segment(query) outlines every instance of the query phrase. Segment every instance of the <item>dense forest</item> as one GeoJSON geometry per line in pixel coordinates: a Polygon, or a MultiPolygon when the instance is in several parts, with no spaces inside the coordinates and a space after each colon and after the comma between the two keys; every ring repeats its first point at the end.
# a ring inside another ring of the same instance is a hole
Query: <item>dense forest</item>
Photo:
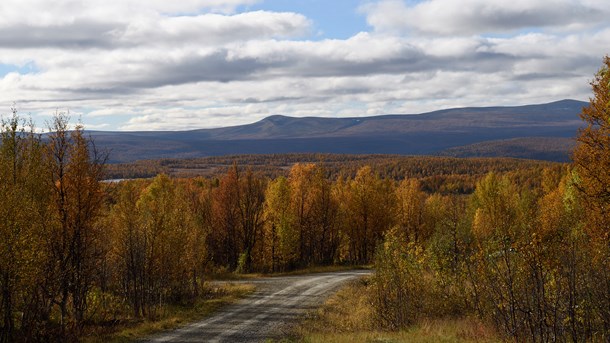
{"type": "MultiPolygon", "coordinates": [[[[15,113],[2,124],[0,159],[0,342],[78,340],[85,327],[131,318],[155,319],[167,304],[187,304],[202,294],[208,274],[223,271],[242,273],[286,271],[313,265],[374,263],[375,273],[371,282],[370,295],[379,328],[396,329],[407,327],[423,316],[475,316],[494,325],[502,336],[517,341],[605,341],[610,337],[610,123],[608,116],[610,100],[610,59],[605,58],[605,65],[592,83],[595,97],[581,115],[588,126],[580,132],[572,165],[500,159],[405,158],[382,156],[342,157],[338,155],[316,156],[326,162],[303,161],[302,155],[262,156],[259,163],[266,167],[274,157],[283,168],[270,174],[253,167],[256,156],[216,158],[226,168],[212,176],[178,177],[161,173],[152,178],[103,183],[105,158],[84,135],[81,126],[68,130],[68,117],[55,115],[50,134],[44,140],[15,113]],[[240,167],[240,157],[249,161],[240,167]]],[[[170,160],[157,162],[162,168],[179,162],[170,160]]]]}
{"type": "Polygon", "coordinates": [[[370,166],[378,176],[398,181],[408,178],[417,178],[426,192],[432,193],[439,192],[444,194],[455,193],[468,194],[473,192],[476,180],[490,172],[501,173],[518,170],[541,170],[545,168],[556,168],[561,164],[550,162],[509,158],[465,158],[422,156],[318,154],[310,153],[308,154],[239,155],[190,159],[175,159],[145,160],[123,164],[111,164],[106,166],[106,178],[114,180],[141,178],[150,178],[162,173],[175,178],[189,178],[202,176],[207,178],[218,179],[236,165],[249,170],[258,175],[273,179],[281,176],[288,177],[291,169],[297,163],[311,163],[322,167],[327,178],[335,181],[340,177],[353,178],[361,167],[370,166]]]}

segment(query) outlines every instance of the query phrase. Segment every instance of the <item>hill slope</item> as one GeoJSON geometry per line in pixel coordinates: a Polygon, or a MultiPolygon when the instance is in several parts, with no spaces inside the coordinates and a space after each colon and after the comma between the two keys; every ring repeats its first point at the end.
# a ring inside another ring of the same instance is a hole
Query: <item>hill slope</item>
{"type": "MultiPolygon", "coordinates": [[[[90,132],[99,147],[109,149],[111,162],[121,162],[142,159],[213,156],[232,154],[258,154],[304,152],[367,154],[374,153],[410,155],[415,154],[446,154],[458,156],[481,156],[481,149],[471,145],[486,142],[520,138],[523,146],[531,137],[570,138],[575,136],[578,128],[582,123],[578,115],[586,103],[573,100],[563,100],[547,104],[510,107],[459,108],[414,115],[389,115],[355,118],[322,118],[314,117],[298,118],[276,115],[268,117],[256,123],[232,127],[174,132],[90,132]],[[464,146],[472,146],[459,150],[447,150],[464,146]]],[[[532,146],[530,153],[519,148],[516,155],[510,148],[495,149],[487,148],[485,156],[508,156],[565,160],[567,156],[564,140],[553,154],[539,154],[553,142],[546,139],[543,145],[537,139],[532,146]]]]}

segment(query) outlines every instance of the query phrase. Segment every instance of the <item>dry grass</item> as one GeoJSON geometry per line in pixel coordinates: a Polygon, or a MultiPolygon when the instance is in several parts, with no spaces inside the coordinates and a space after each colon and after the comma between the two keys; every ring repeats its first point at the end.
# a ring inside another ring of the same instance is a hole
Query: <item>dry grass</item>
{"type": "Polygon", "coordinates": [[[100,327],[90,328],[88,333],[85,336],[81,337],[81,341],[87,343],[118,342],[132,342],[147,336],[160,332],[177,328],[194,321],[199,320],[208,316],[213,312],[224,306],[232,303],[254,291],[254,286],[246,284],[225,284],[221,285],[217,285],[209,292],[207,296],[196,300],[195,303],[189,306],[168,306],[161,311],[164,313],[159,320],[131,319],[118,322],[113,325],[104,328],[100,327]]]}
{"type": "Polygon", "coordinates": [[[309,314],[307,318],[299,329],[299,333],[303,334],[316,332],[332,334],[370,330],[373,328],[373,318],[374,314],[368,298],[366,295],[366,289],[369,282],[367,278],[351,281],[349,284],[339,290],[336,294],[331,297],[319,308],[314,312],[309,314]]]}
{"type": "Polygon", "coordinates": [[[373,321],[374,315],[372,307],[367,295],[368,280],[364,279],[352,282],[334,295],[321,307],[317,311],[313,312],[297,330],[298,342],[315,343],[319,342],[332,343],[355,342],[452,342],[501,342],[493,329],[472,318],[446,318],[423,320],[408,329],[395,332],[385,332],[377,330],[373,321]]]}

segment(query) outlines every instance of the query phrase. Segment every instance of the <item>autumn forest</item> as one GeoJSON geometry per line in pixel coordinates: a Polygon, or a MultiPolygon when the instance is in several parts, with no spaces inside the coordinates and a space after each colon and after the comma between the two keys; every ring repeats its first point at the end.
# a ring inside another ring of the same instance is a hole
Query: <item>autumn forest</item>
{"type": "Polygon", "coordinates": [[[143,163],[154,177],[107,182],[103,180],[122,175],[128,167],[106,166],[107,153],[98,150],[80,126],[70,130],[66,115],[56,114],[49,128],[51,133],[43,137],[15,111],[3,121],[0,154],[0,342],[27,341],[76,341],[89,327],[134,318],[155,319],[172,304],[188,304],[205,294],[208,278],[219,273],[274,273],[321,265],[372,265],[374,271],[368,291],[379,328],[393,330],[407,327],[422,317],[474,316],[494,327],[503,338],[516,341],[608,341],[610,335],[610,60],[608,56],[592,84],[594,97],[581,115],[585,125],[578,137],[571,164],[501,159],[459,159],[428,157],[373,156],[361,164],[356,157],[343,161],[339,156],[326,156],[327,162],[313,163],[294,155],[277,155],[274,159],[289,159],[290,168],[266,169],[233,160],[223,170],[202,175],[168,175],[161,164],[143,163]]]}

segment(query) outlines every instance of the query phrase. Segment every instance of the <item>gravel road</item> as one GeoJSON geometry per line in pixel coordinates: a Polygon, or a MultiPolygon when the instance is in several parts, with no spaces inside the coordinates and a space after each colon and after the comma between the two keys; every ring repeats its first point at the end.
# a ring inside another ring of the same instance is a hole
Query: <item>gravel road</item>
{"type": "Polygon", "coordinates": [[[260,342],[270,339],[280,339],[290,334],[291,328],[304,313],[317,307],[342,284],[349,280],[370,274],[368,270],[353,270],[336,272],[280,277],[264,278],[246,281],[256,285],[256,291],[251,295],[219,311],[211,317],[176,330],[158,335],[144,342],[260,342]]]}

